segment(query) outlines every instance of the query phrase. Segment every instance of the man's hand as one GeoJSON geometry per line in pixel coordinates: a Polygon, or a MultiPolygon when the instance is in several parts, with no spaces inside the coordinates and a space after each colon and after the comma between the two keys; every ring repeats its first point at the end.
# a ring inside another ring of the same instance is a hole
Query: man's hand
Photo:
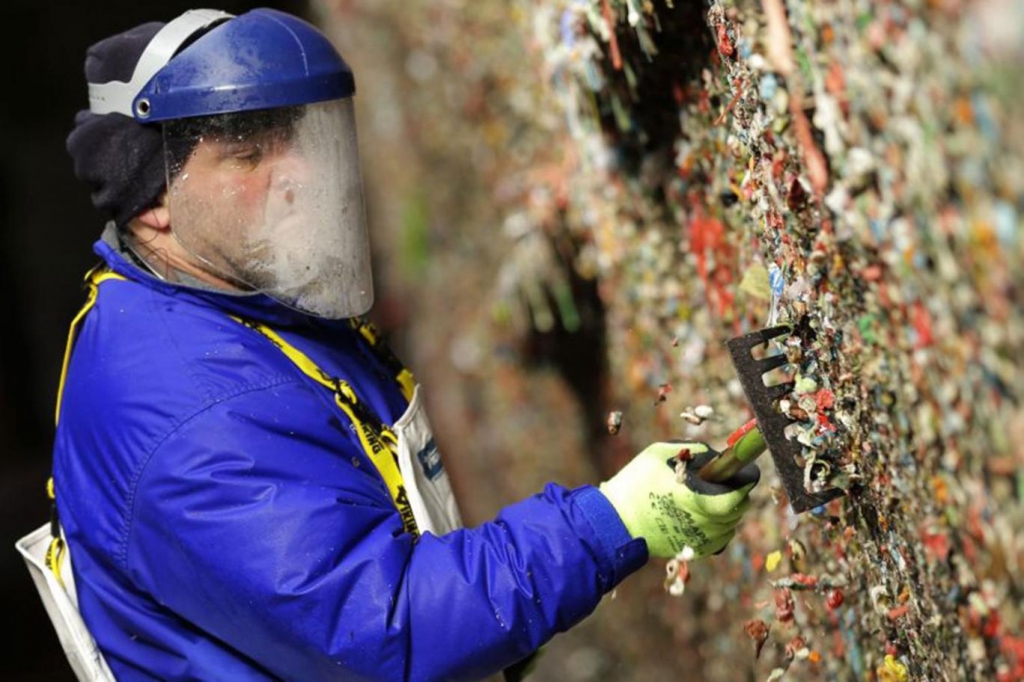
{"type": "Polygon", "coordinates": [[[686,546],[691,547],[696,557],[704,557],[720,552],[734,536],[736,526],[749,505],[748,493],[759,482],[760,472],[756,464],[750,464],[724,483],[711,483],[701,480],[697,475],[699,468],[719,454],[704,443],[696,442],[661,442],[650,445],[614,476],[600,485],[600,490],[609,500],[634,538],[644,537],[651,557],[672,558],[686,546]],[[685,468],[678,480],[675,471],[678,453],[685,448],[693,458],[682,464],[685,468]]]}

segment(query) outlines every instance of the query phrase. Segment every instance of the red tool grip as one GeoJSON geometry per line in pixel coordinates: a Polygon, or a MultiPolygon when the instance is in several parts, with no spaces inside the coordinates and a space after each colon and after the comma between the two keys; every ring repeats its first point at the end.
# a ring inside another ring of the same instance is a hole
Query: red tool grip
{"type": "Polygon", "coordinates": [[[749,421],[732,432],[732,433],[727,440],[727,446],[731,446],[733,445],[748,432],[757,426],[757,421],[756,418],[749,421]]]}

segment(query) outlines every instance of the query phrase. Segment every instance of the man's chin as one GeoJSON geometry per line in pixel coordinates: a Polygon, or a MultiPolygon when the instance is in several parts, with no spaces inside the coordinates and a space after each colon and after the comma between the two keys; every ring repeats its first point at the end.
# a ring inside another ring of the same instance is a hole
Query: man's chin
{"type": "Polygon", "coordinates": [[[337,319],[364,314],[372,304],[372,290],[355,291],[352,282],[346,282],[339,278],[319,278],[308,286],[296,288],[287,293],[287,300],[292,301],[291,306],[308,313],[328,319],[337,319]]]}

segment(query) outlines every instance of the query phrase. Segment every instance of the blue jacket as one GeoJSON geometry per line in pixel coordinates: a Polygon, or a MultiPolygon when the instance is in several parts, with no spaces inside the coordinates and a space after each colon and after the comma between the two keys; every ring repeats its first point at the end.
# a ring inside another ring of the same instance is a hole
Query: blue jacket
{"type": "Polygon", "coordinates": [[[344,377],[385,422],[393,423],[407,406],[386,368],[348,326],[303,316],[263,295],[229,295],[167,284],[141,271],[100,240],[95,248],[111,268],[129,279],[102,283],[97,301],[82,323],[71,359],[55,445],[54,474],[59,515],[68,538],[83,616],[118,680],[413,680],[478,679],[510,665],[589,614],[606,592],[648,560],[645,542],[631,539],[609,502],[593,486],[570,490],[551,484],[540,494],[505,508],[494,521],[438,537],[428,534],[415,541],[405,532],[391,497],[328,390],[305,376],[268,340],[226,316],[228,312],[267,324],[334,376],[344,377]]]}

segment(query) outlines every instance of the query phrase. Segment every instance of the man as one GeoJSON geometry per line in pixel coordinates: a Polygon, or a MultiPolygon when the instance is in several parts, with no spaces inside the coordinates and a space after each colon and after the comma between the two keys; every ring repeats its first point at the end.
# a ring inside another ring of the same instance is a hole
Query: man
{"type": "Polygon", "coordinates": [[[96,248],[104,263],[89,276],[90,300],[75,324],[59,400],[54,462],[55,500],[63,539],[55,535],[50,567],[61,575],[61,556],[70,555],[78,611],[117,680],[404,680],[479,679],[515,664],[590,613],[605,594],[652,556],[669,558],[689,546],[698,558],[721,551],[732,536],[759,476],[753,465],[723,485],[700,483],[693,472],[714,455],[701,443],[686,446],[700,456],[676,479],[678,444],[655,443],[599,488],[566,489],[554,484],[474,529],[463,529],[412,375],[381,344],[372,327],[359,320],[373,302],[352,103],[353,74],[322,33],[292,15],[261,9],[236,17],[208,10],[189,12],[166,25],[150,23],[97,43],[86,56],[91,109],[80,113],[67,143],[78,176],[91,185],[94,204],[111,218],[96,248]]]}

